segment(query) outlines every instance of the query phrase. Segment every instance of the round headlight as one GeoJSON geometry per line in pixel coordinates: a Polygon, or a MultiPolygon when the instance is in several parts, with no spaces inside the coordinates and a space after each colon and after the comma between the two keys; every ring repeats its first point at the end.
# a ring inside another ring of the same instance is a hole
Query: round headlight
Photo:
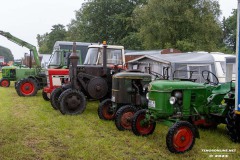
{"type": "Polygon", "coordinates": [[[146,94],[146,99],[149,100],[149,93],[146,94]]]}
{"type": "Polygon", "coordinates": [[[169,102],[171,103],[169,104],[173,104],[172,105],[176,103],[177,99],[176,97],[170,97],[169,102]]]}

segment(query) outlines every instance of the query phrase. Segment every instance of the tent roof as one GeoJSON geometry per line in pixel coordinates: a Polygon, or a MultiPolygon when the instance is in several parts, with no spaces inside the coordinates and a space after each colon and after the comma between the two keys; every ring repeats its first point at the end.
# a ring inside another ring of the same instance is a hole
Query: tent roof
{"type": "Polygon", "coordinates": [[[147,51],[129,51],[125,53],[126,56],[131,55],[148,55],[161,54],[161,51],[163,50],[149,50],[147,51]]]}
{"type": "Polygon", "coordinates": [[[153,55],[146,55],[133,60],[129,61],[129,63],[133,63],[139,61],[139,60],[143,60],[144,58],[148,58],[158,62],[165,63],[198,63],[202,64],[209,63],[214,63],[214,59],[212,55],[208,53],[200,53],[193,52],[189,53],[179,53],[171,54],[153,55]]]}

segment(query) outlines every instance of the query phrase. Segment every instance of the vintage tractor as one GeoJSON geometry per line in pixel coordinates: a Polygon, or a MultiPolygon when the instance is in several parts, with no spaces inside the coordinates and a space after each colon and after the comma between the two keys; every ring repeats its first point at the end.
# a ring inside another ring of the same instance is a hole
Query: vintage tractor
{"type": "MultiPolygon", "coordinates": [[[[169,67],[164,67],[162,71],[163,75],[152,71],[148,67],[148,73],[142,73],[136,70],[132,71],[118,73],[113,76],[112,83],[112,99],[107,99],[103,101],[100,104],[98,108],[98,114],[100,119],[107,120],[115,120],[115,124],[118,130],[122,131],[125,130],[131,130],[131,125],[133,116],[135,112],[141,109],[147,108],[148,99],[146,99],[146,95],[149,83],[154,80],[165,80],[169,79],[169,67]]],[[[178,70],[173,73],[173,78],[175,79],[189,81],[194,81],[197,80],[193,78],[193,71],[182,71],[178,70]],[[183,75],[188,75],[188,77],[182,76],[178,76],[179,72],[187,72],[183,75]]]]}
{"type": "Polygon", "coordinates": [[[168,81],[164,81],[166,80],[150,82],[147,95],[148,103],[148,109],[143,109],[136,112],[133,117],[132,122],[132,129],[134,134],[140,136],[145,136],[153,133],[154,132],[157,120],[171,127],[168,132],[166,139],[168,150],[174,153],[182,153],[191,149],[195,142],[195,138],[199,138],[198,130],[196,126],[211,127],[215,127],[221,123],[226,123],[229,134],[234,141],[239,141],[240,133],[239,122],[237,125],[236,121],[239,121],[239,117],[234,120],[235,117],[232,103],[230,103],[233,96],[231,92],[235,87],[234,83],[230,82],[219,85],[217,77],[211,71],[202,71],[202,77],[207,81],[204,84],[196,83],[189,81],[176,81],[178,80],[168,81]]]}
{"type": "Polygon", "coordinates": [[[5,37],[11,41],[21,46],[28,48],[30,51],[30,59],[32,59],[31,57],[32,55],[36,64],[33,68],[31,61],[30,60],[29,68],[25,68],[20,66],[19,67],[13,66],[7,66],[2,68],[2,79],[0,85],[1,86],[5,87],[9,87],[10,83],[10,81],[16,81],[15,86],[16,91],[19,96],[33,96],[37,94],[38,90],[42,89],[47,83],[46,76],[43,69],[42,70],[41,65],[38,53],[36,47],[31,44],[16,37],[12,35],[8,32],[0,31],[0,35],[4,36],[5,37]]]}
{"type": "MultiPolygon", "coordinates": [[[[152,78],[157,79],[165,79],[169,77],[163,76],[155,72],[151,72],[149,69],[149,73],[144,73],[137,70],[127,71],[118,73],[113,76],[112,81],[112,99],[106,99],[99,104],[98,111],[99,118],[105,120],[111,120],[115,119],[116,126],[120,130],[126,130],[124,129],[131,130],[131,118],[134,113],[138,110],[142,108],[147,108],[147,101],[146,96],[148,84],[152,81],[152,78]]],[[[168,68],[166,68],[164,73],[168,73],[168,68]]]]}
{"type": "Polygon", "coordinates": [[[122,130],[126,129],[130,129],[131,127],[127,121],[127,119],[124,123],[120,123],[118,118],[117,117],[119,117],[124,114],[125,118],[129,117],[135,113],[139,108],[146,108],[147,106],[146,93],[147,86],[151,81],[151,75],[147,73],[137,72],[129,72],[125,71],[127,72],[123,72],[115,74],[112,79],[112,98],[110,99],[106,99],[100,103],[99,107],[98,108],[98,114],[100,119],[109,120],[111,120],[115,118],[115,116],[119,123],[119,129],[122,130]],[[123,113],[125,110],[126,114],[123,113]],[[118,111],[120,110],[121,112],[118,111]],[[118,113],[120,114],[115,114],[118,113]]]}
{"type": "MultiPolygon", "coordinates": [[[[50,58],[48,62],[48,68],[46,72],[47,81],[47,85],[43,88],[42,92],[42,96],[44,100],[49,100],[53,90],[60,87],[65,83],[68,82],[69,76],[69,70],[68,70],[70,62],[69,57],[72,51],[73,42],[67,41],[56,41],[53,48],[53,51],[50,58]]],[[[93,43],[77,42],[76,43],[76,51],[79,57],[79,59],[78,64],[82,64],[86,56],[88,48],[88,46],[92,44],[93,43]]]]}
{"type": "Polygon", "coordinates": [[[73,52],[70,56],[71,65],[69,71],[70,71],[69,76],[71,80],[71,84],[57,89],[56,91],[54,90],[51,96],[51,104],[57,109],[59,109],[62,114],[79,114],[83,112],[86,107],[86,103],[85,96],[89,99],[101,100],[111,96],[112,80],[112,75],[120,71],[125,68],[125,63],[124,50],[123,46],[108,45],[104,43],[100,45],[90,45],[88,51],[85,61],[83,65],[77,65],[78,56],[73,52]]]}
{"type": "Polygon", "coordinates": [[[48,69],[46,73],[47,79],[47,86],[44,87],[42,91],[42,95],[43,99],[48,101],[49,100],[50,100],[51,95],[54,89],[57,88],[61,87],[64,84],[69,82],[69,70],[67,69],[48,69]]]}

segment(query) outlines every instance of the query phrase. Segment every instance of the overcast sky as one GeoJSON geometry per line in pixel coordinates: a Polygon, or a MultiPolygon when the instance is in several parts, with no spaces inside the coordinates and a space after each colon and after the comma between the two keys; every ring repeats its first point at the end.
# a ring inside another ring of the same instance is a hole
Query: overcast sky
{"type": "MultiPolygon", "coordinates": [[[[9,32],[13,35],[34,45],[37,46],[37,42],[36,38],[37,34],[41,35],[47,32],[51,32],[51,27],[56,24],[61,24],[66,25],[70,23],[71,19],[75,19],[75,11],[80,9],[82,4],[85,0],[0,0],[0,30],[7,32],[9,32]]],[[[16,60],[24,56],[24,53],[29,53],[29,50],[24,47],[21,47],[2,36],[0,36],[0,45],[9,48],[12,52],[16,60]]],[[[219,0],[220,5],[223,15],[221,16],[230,17],[232,10],[237,8],[237,0],[219,0]]]]}

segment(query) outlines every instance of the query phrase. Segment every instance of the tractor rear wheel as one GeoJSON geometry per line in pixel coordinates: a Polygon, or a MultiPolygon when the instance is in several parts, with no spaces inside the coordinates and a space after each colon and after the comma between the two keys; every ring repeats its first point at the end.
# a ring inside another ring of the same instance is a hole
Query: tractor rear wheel
{"type": "Polygon", "coordinates": [[[60,108],[59,109],[62,114],[65,114],[74,115],[82,113],[86,108],[86,99],[83,93],[77,90],[69,89],[68,89],[63,92],[62,93],[59,98],[60,106],[60,108]]]}
{"type": "Polygon", "coordinates": [[[226,120],[226,127],[228,134],[230,138],[233,142],[240,142],[240,116],[235,114],[234,110],[234,106],[232,105],[233,106],[229,106],[229,110],[226,117],[225,122],[226,120]]]}
{"type": "Polygon", "coordinates": [[[61,89],[63,88],[55,88],[52,92],[50,97],[50,101],[52,106],[55,110],[58,110],[60,106],[59,98],[63,90],[61,89]]]}
{"type": "Polygon", "coordinates": [[[112,103],[111,99],[107,99],[103,100],[99,105],[98,110],[98,115],[100,119],[107,120],[113,120],[115,117],[116,112],[112,107],[112,103]]]}
{"type": "Polygon", "coordinates": [[[190,123],[186,121],[179,121],[181,122],[177,122],[170,128],[166,137],[166,143],[168,148],[170,152],[175,153],[183,153],[189,150],[191,150],[195,142],[195,130],[194,126],[190,123]]]}
{"type": "Polygon", "coordinates": [[[47,93],[46,92],[45,93],[43,89],[42,92],[42,96],[45,101],[49,101],[50,99],[47,93]]]}
{"type": "Polygon", "coordinates": [[[3,87],[9,87],[10,85],[10,81],[8,79],[4,78],[3,77],[0,81],[0,86],[3,87]]]}
{"type": "Polygon", "coordinates": [[[147,120],[145,120],[146,114],[146,109],[143,109],[138,111],[134,114],[132,122],[132,130],[135,135],[140,136],[146,136],[152,134],[154,131],[156,126],[156,122],[151,122],[147,120]]]}
{"type": "Polygon", "coordinates": [[[37,93],[38,89],[38,85],[36,81],[34,79],[30,78],[27,78],[23,79],[18,82],[17,81],[16,90],[19,96],[35,96],[37,93]]]}
{"type": "Polygon", "coordinates": [[[125,130],[131,130],[132,128],[132,121],[134,113],[138,110],[133,106],[129,105],[127,105],[122,107],[116,112],[115,123],[115,124],[118,130],[122,131],[125,130]]]}

